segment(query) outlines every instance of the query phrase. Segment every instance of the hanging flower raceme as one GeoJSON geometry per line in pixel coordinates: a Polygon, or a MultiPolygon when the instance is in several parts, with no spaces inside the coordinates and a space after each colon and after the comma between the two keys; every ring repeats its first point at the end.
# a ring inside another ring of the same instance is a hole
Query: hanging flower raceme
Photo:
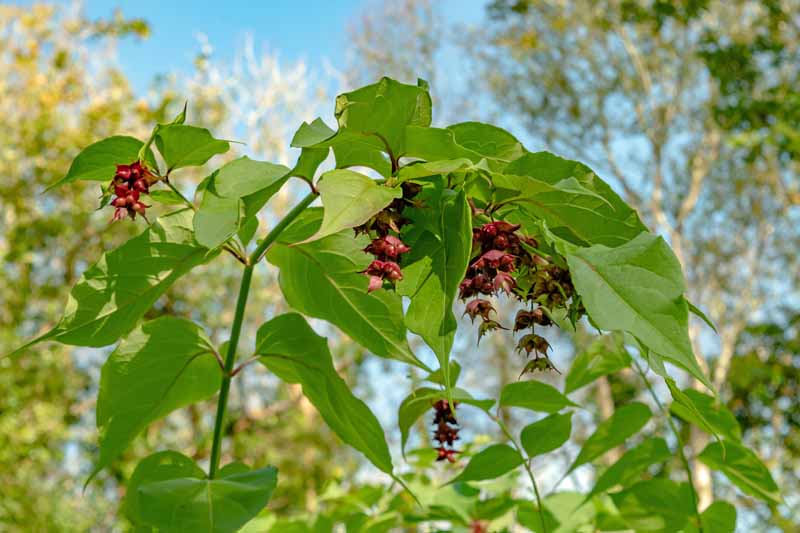
{"type": "Polygon", "coordinates": [[[363,233],[374,237],[370,243],[363,251],[374,256],[374,259],[366,269],[360,272],[369,277],[368,292],[382,288],[385,282],[393,284],[404,277],[399,263],[400,257],[410,251],[410,247],[403,243],[397,235],[409,220],[401,214],[404,208],[421,189],[419,185],[409,182],[404,182],[401,186],[404,196],[395,200],[387,207],[375,215],[365,224],[355,228],[356,235],[363,233]]]}
{"type": "Polygon", "coordinates": [[[573,299],[575,293],[569,271],[553,263],[548,258],[533,252],[539,246],[536,240],[519,234],[520,225],[501,220],[487,223],[473,229],[473,257],[464,280],[460,283],[460,297],[464,300],[475,298],[467,303],[465,313],[474,321],[478,316],[482,320],[478,334],[478,342],[487,333],[500,329],[508,329],[489,316],[496,311],[491,302],[482,296],[509,295],[526,304],[527,309],[519,310],[515,318],[513,333],[530,328],[530,333],[523,336],[517,345],[517,351],[534,356],[534,360],[527,364],[524,371],[555,369],[548,357],[549,344],[546,339],[534,333],[535,326],[545,327],[554,324],[550,313],[559,308],[567,309],[571,320],[577,320],[584,311],[580,302],[573,299]]]}
{"type": "Polygon", "coordinates": [[[129,164],[117,165],[115,174],[111,183],[115,196],[110,202],[115,211],[111,221],[121,220],[127,216],[134,220],[137,213],[145,218],[146,209],[150,206],[143,203],[140,199],[141,194],[149,194],[149,188],[157,179],[140,160],[129,164]]]}
{"type": "Polygon", "coordinates": [[[451,463],[456,462],[456,455],[461,452],[454,448],[454,442],[459,439],[458,435],[459,431],[457,419],[455,418],[454,411],[457,406],[457,402],[453,402],[453,408],[451,409],[450,404],[447,400],[441,399],[434,403],[433,407],[435,412],[433,423],[434,427],[433,439],[439,444],[434,448],[437,452],[436,462],[446,460],[451,463]]]}

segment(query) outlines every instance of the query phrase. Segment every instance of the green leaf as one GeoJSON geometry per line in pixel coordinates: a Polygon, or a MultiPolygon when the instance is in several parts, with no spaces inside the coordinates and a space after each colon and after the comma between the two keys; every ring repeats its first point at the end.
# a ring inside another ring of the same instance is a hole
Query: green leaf
{"type": "Polygon", "coordinates": [[[317,184],[324,210],[323,222],[316,234],[306,240],[306,242],[317,240],[365,223],[374,215],[389,205],[394,199],[402,197],[402,190],[398,188],[392,188],[379,184],[374,180],[362,174],[347,170],[335,170],[324,173],[317,184]]]}
{"type": "Polygon", "coordinates": [[[216,193],[222,197],[229,198],[241,198],[272,187],[278,183],[283,183],[285,177],[290,173],[290,169],[283,165],[254,160],[244,156],[227,163],[217,170],[213,180],[216,193]]]}
{"type": "Polygon", "coordinates": [[[291,141],[291,146],[298,148],[308,148],[321,143],[327,140],[337,133],[328,126],[322,119],[318,117],[309,124],[305,122],[301,125],[295,133],[291,141]]]}
{"type": "Polygon", "coordinates": [[[430,370],[415,357],[406,340],[406,330],[403,320],[401,298],[393,292],[382,290],[367,293],[368,279],[360,271],[366,268],[371,258],[361,250],[368,243],[365,237],[354,238],[349,231],[312,242],[288,247],[285,243],[304,239],[315,232],[319,226],[321,209],[309,209],[281,235],[287,240],[274,244],[267,254],[268,261],[280,268],[279,280],[282,292],[290,306],[303,314],[331,322],[354,340],[376,355],[391,358],[430,370]]]}
{"type": "Polygon", "coordinates": [[[523,458],[517,451],[508,445],[504,444],[496,444],[488,447],[471,457],[468,464],[460,474],[447,483],[450,484],[458,482],[475,481],[494,479],[511,471],[523,463],[523,458]]]}
{"type": "Polygon", "coordinates": [[[316,334],[301,315],[294,313],[277,316],[264,324],[258,329],[255,353],[266,367],[287,383],[301,383],[305,395],[316,408],[329,427],[345,442],[364,454],[376,467],[387,473],[392,474],[392,461],[382,428],[368,406],[352,394],[346,382],[341,379],[334,369],[326,339],[316,334]]]}
{"type": "Polygon", "coordinates": [[[198,476],[176,478],[143,484],[139,487],[141,515],[144,523],[165,532],[202,531],[212,533],[227,533],[237,531],[266,506],[277,483],[277,471],[274,466],[207,480],[198,476]]]}
{"type": "Polygon", "coordinates": [[[589,347],[578,354],[571,367],[565,381],[565,393],[568,394],[594,381],[600,377],[611,374],[629,366],[631,361],[630,356],[624,348],[622,336],[617,334],[603,335],[595,339],[589,347]]]}
{"type": "Polygon", "coordinates": [[[156,145],[167,165],[167,172],[183,167],[203,165],[215,155],[227,152],[230,146],[228,141],[216,139],[212,136],[208,129],[180,124],[170,124],[157,128],[155,139],[156,145]]]}
{"type": "MultiPolygon", "coordinates": [[[[715,501],[700,515],[704,533],[734,533],[736,527],[737,515],[736,508],[728,502],[722,501],[715,501]]],[[[691,529],[686,532],[691,533],[691,529]]]]}
{"type": "Polygon", "coordinates": [[[587,439],[578,455],[569,469],[568,474],[580,466],[601,456],[613,448],[623,443],[631,436],[638,432],[647,422],[651,416],[651,411],[644,403],[633,402],[617,409],[612,416],[598,425],[594,433],[587,439]]]}
{"type": "Polygon", "coordinates": [[[448,126],[447,129],[453,132],[455,143],[484,157],[508,161],[515,160],[527,152],[522,144],[511,134],[499,127],[479,122],[465,122],[448,126]]]}
{"type": "Polygon", "coordinates": [[[768,470],[754,452],[735,442],[729,441],[723,445],[718,442],[710,443],[697,458],[711,468],[721,472],[735,485],[745,493],[768,502],[780,504],[782,500],[778,488],[768,470]]]}
{"type": "Polygon", "coordinates": [[[403,264],[404,279],[398,283],[398,292],[411,300],[406,313],[405,321],[408,328],[422,337],[434,352],[445,374],[444,381],[449,384],[449,359],[458,323],[452,309],[458,288],[468,266],[472,245],[471,213],[464,191],[456,192],[439,188],[425,207],[416,211],[418,215],[431,217],[429,226],[419,225],[423,229],[420,235],[406,241],[411,248],[403,264]]]}
{"type": "Polygon", "coordinates": [[[592,490],[587,496],[586,501],[594,496],[605,492],[617,485],[625,487],[636,481],[640,480],[644,471],[652,464],[665,462],[673,456],[663,438],[649,438],[638,446],[628,451],[599,477],[592,490]]]}
{"type": "MultiPolygon", "coordinates": [[[[115,174],[117,165],[129,164],[137,160],[139,151],[143,144],[140,140],[129,136],[113,136],[94,143],[83,149],[73,161],[66,175],[54,183],[47,187],[46,191],[78,180],[101,181],[111,181],[115,174]]],[[[147,163],[152,167],[156,167],[153,153],[148,150],[146,156],[147,163]]]]}
{"type": "MultiPolygon", "coordinates": [[[[711,320],[701,309],[697,307],[691,302],[687,298],[687,303],[689,311],[694,314],[702,320],[716,333],[718,333],[717,328],[711,320]]],[[[734,519],[735,521],[735,514],[734,519]]]]}
{"type": "Polygon", "coordinates": [[[212,183],[202,192],[202,199],[193,219],[193,226],[198,243],[207,248],[214,249],[223,244],[239,230],[244,215],[242,201],[238,198],[225,198],[218,195],[215,191],[212,178],[212,183]]]}
{"type": "Polygon", "coordinates": [[[631,214],[617,211],[610,206],[608,199],[574,179],[566,179],[555,183],[551,183],[529,176],[493,173],[491,179],[493,185],[495,202],[504,205],[498,211],[504,218],[520,223],[525,227],[531,227],[539,220],[544,221],[552,233],[558,237],[578,246],[597,244],[616,246],[624,244],[640,234],[647,231],[635,213],[631,214]]]}
{"type": "Polygon", "coordinates": [[[674,401],[670,407],[670,411],[677,416],[695,425],[718,439],[722,438],[738,442],[741,442],[741,430],[735,417],[726,406],[713,397],[690,388],[680,391],[672,379],[666,380],[674,401]]]}
{"type": "Polygon", "coordinates": [[[52,340],[71,345],[98,347],[110,345],[134,328],[140,318],[175,281],[191,269],[209,259],[208,250],[196,244],[191,227],[192,210],[186,209],[161,217],[145,231],[104,256],[93,266],[87,269],[70,294],[63,317],[54,329],[12,352],[11,356],[17,355],[33,344],[46,340],[52,340]]]}
{"type": "Polygon", "coordinates": [[[576,179],[584,189],[592,192],[603,199],[605,204],[612,211],[603,210],[606,214],[617,220],[622,221],[627,228],[624,233],[632,238],[643,232],[647,231],[647,227],[642,223],[636,211],[620,198],[608,184],[600,178],[587,166],[579,162],[562,158],[546,151],[528,153],[513,161],[504,169],[504,173],[508,174],[529,176],[548,183],[552,185],[556,185],[570,179],[576,179]]]}
{"type": "MultiPolygon", "coordinates": [[[[400,405],[398,412],[398,423],[401,433],[401,448],[404,453],[410,430],[414,423],[427,412],[431,410],[434,403],[445,397],[445,393],[441,390],[429,388],[419,388],[406,397],[400,405]]],[[[475,399],[466,391],[455,387],[452,391],[453,400],[460,403],[474,406],[486,412],[495,404],[494,400],[488,399],[475,399]]]]}
{"type": "Polygon", "coordinates": [[[533,380],[508,383],[502,388],[500,399],[500,406],[507,407],[511,406],[524,408],[539,412],[554,413],[566,407],[579,407],[574,403],[552,386],[548,384],[533,380]]]}
{"type": "Polygon", "coordinates": [[[521,443],[530,458],[547,453],[558,448],[562,445],[569,439],[572,427],[571,418],[573,413],[570,412],[562,414],[553,414],[527,426],[522,430],[521,437],[521,443]]]}
{"type": "Polygon", "coordinates": [[[685,285],[680,264],[669,247],[661,237],[643,233],[631,241],[616,248],[598,245],[587,248],[576,248],[568,253],[567,258],[575,287],[592,320],[600,329],[612,331],[625,331],[633,335],[657,355],[683,368],[711,389],[711,385],[701,370],[694,355],[688,335],[688,310],[683,295],[685,285]]]}
{"type": "Polygon", "coordinates": [[[420,81],[417,86],[403,84],[384,76],[379,82],[337,96],[335,114],[340,130],[344,129],[351,132],[376,139],[397,157],[404,153],[404,129],[405,125],[429,126],[431,122],[431,99],[425,83],[420,81]]]}
{"type": "MultiPolygon", "coordinates": [[[[456,385],[461,372],[461,366],[456,360],[450,360],[450,366],[449,377],[450,381],[449,385],[453,389],[456,385]]],[[[446,386],[444,379],[444,373],[442,368],[440,368],[430,373],[424,380],[444,386],[446,386]]]]}
{"type": "Polygon", "coordinates": [[[517,513],[517,519],[520,524],[525,527],[536,533],[554,532],[559,531],[560,522],[556,518],[545,506],[544,509],[544,525],[546,529],[543,529],[543,521],[538,508],[533,502],[526,501],[518,502],[517,513]]]}
{"type": "Polygon", "coordinates": [[[626,523],[637,531],[679,531],[687,524],[689,516],[695,513],[690,493],[686,484],[679,485],[671,480],[660,478],[640,482],[625,490],[611,495],[613,501],[626,523]]]}
{"type": "Polygon", "coordinates": [[[422,178],[438,175],[446,175],[459,170],[472,167],[472,162],[466,158],[452,159],[428,162],[419,161],[403,166],[398,173],[398,180],[402,182],[422,178]]]}
{"type": "Polygon", "coordinates": [[[166,316],[144,323],[124,339],[102,367],[96,412],[97,426],[100,431],[99,456],[94,473],[109,465],[148,424],[165,416],[174,410],[212,396],[220,386],[221,372],[213,353],[213,346],[201,328],[192,322],[181,318],[166,316]]]}
{"type": "Polygon", "coordinates": [[[173,451],[162,451],[151,455],[141,460],[137,465],[126,486],[125,496],[121,505],[121,512],[135,525],[144,525],[142,517],[141,501],[139,489],[142,485],[155,482],[186,477],[203,478],[206,474],[193,460],[180,453],[173,451]]]}
{"type": "Polygon", "coordinates": [[[204,189],[201,202],[194,219],[194,226],[198,242],[211,249],[221,245],[254,219],[256,214],[273,195],[278,192],[288,178],[289,169],[282,165],[253,160],[244,156],[226,164],[211,175],[204,189]]]}

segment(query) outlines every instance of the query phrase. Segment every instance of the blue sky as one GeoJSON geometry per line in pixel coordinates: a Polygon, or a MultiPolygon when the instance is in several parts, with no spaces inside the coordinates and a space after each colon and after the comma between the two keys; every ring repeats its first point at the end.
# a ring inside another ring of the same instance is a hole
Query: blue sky
{"type": "MultiPolygon", "coordinates": [[[[253,35],[258,46],[265,45],[279,53],[281,58],[288,61],[305,60],[312,68],[320,66],[326,61],[336,67],[344,66],[347,48],[348,29],[375,0],[231,0],[224,2],[205,0],[85,0],[85,9],[90,18],[109,17],[117,8],[127,17],[143,18],[150,23],[151,35],[147,40],[125,39],[119,45],[120,61],[137,90],[145,89],[157,74],[180,71],[190,72],[192,62],[200,47],[197,34],[205,34],[213,46],[218,59],[230,58],[248,33],[253,35]]],[[[450,21],[469,22],[478,20],[483,13],[485,0],[444,0],[440,6],[450,21]]]]}

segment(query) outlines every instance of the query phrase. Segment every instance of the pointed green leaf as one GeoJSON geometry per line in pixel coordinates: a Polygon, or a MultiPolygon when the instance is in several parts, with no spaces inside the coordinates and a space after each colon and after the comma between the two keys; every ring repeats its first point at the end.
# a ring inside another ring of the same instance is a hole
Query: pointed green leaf
{"type": "Polygon", "coordinates": [[[404,129],[405,125],[429,126],[431,122],[431,100],[425,84],[411,85],[403,84],[385,77],[378,82],[347,93],[337,96],[335,113],[340,130],[345,129],[354,133],[376,138],[398,157],[404,153],[404,129]]]}
{"type": "Polygon", "coordinates": [[[211,249],[218,247],[234,235],[244,226],[254,219],[256,214],[271,197],[281,188],[288,178],[289,169],[283,165],[253,160],[244,156],[224,165],[210,176],[203,191],[202,199],[194,219],[194,226],[198,242],[211,249]]]}
{"type": "Polygon", "coordinates": [[[579,353],[575,359],[565,380],[565,393],[568,394],[594,381],[600,377],[611,374],[629,366],[631,360],[622,342],[622,336],[618,334],[611,334],[602,336],[594,340],[588,348],[579,353]]]}
{"type": "Polygon", "coordinates": [[[324,173],[317,184],[324,210],[323,222],[316,234],[305,240],[309,242],[364,224],[374,215],[389,205],[394,199],[402,197],[402,190],[398,188],[392,188],[379,184],[374,180],[362,174],[347,170],[335,170],[324,173]]]}
{"type": "Polygon", "coordinates": [[[336,132],[328,126],[322,119],[318,117],[310,123],[303,122],[294,135],[291,141],[291,146],[299,148],[308,148],[323,142],[332,137],[336,132]]]}
{"type": "Polygon", "coordinates": [[[479,122],[465,122],[448,126],[447,129],[453,132],[455,142],[469,150],[477,153],[484,157],[508,161],[514,160],[522,156],[526,151],[522,144],[512,135],[503,129],[493,125],[479,122]]]}
{"type": "Polygon", "coordinates": [[[277,483],[277,471],[274,466],[207,480],[200,477],[184,477],[146,483],[139,487],[140,508],[143,522],[165,533],[170,532],[201,531],[212,533],[228,533],[237,531],[260,512],[267,504],[277,483]]]}
{"type": "Polygon", "coordinates": [[[175,192],[169,189],[160,189],[158,190],[151,190],[149,193],[149,198],[165,205],[185,205],[183,198],[175,192]]]}
{"type": "Polygon", "coordinates": [[[553,414],[525,427],[522,431],[520,438],[522,446],[526,451],[529,457],[533,457],[547,453],[560,447],[569,439],[572,427],[571,419],[573,413],[569,412],[562,414],[553,414]]]}
{"type": "Polygon", "coordinates": [[[598,245],[587,248],[574,248],[567,257],[574,284],[593,322],[603,330],[629,332],[658,355],[683,368],[710,388],[710,384],[697,363],[688,336],[688,310],[683,295],[685,285],[680,264],[662,237],[644,233],[627,243],[615,248],[598,245]]]}
{"type": "Polygon", "coordinates": [[[670,411],[677,416],[695,425],[718,439],[722,438],[738,442],[741,442],[741,430],[735,417],[731,411],[717,399],[703,393],[690,388],[681,391],[676,385],[672,379],[666,380],[674,401],[670,407],[670,411]]]}
{"type": "Polygon", "coordinates": [[[768,470],[755,453],[749,449],[732,441],[728,441],[723,445],[717,441],[708,445],[698,457],[699,460],[713,469],[722,472],[735,485],[745,493],[768,502],[780,504],[782,500],[778,488],[768,470]]]}
{"type": "Polygon", "coordinates": [[[165,416],[174,410],[212,396],[220,386],[221,374],[211,343],[201,328],[189,321],[181,318],[166,316],[144,323],[124,338],[102,367],[96,410],[97,426],[100,431],[99,457],[95,467],[95,473],[110,464],[148,424],[165,416]]]}
{"type": "Polygon", "coordinates": [[[376,467],[387,473],[392,474],[392,461],[382,428],[367,405],[352,394],[346,382],[340,378],[333,366],[326,339],[316,334],[300,314],[288,313],[277,317],[262,325],[258,330],[255,354],[261,356],[260,361],[285,382],[301,384],[305,395],[316,408],[329,427],[345,442],[364,454],[376,467]]]}
{"type": "Polygon", "coordinates": [[[215,155],[227,152],[230,146],[228,141],[216,139],[212,136],[208,129],[180,124],[170,124],[157,128],[155,139],[156,146],[167,164],[167,173],[178,168],[193,166],[199,166],[204,164],[215,155]]]}
{"type": "Polygon", "coordinates": [[[599,477],[592,490],[587,496],[587,500],[594,496],[605,492],[617,485],[625,487],[641,479],[642,475],[650,465],[667,461],[673,456],[663,438],[649,438],[636,447],[628,451],[599,477]]]}
{"type": "MultiPolygon", "coordinates": [[[[449,374],[449,358],[457,326],[457,322],[452,308],[458,288],[468,266],[472,245],[471,213],[464,191],[456,192],[445,189],[437,191],[438,196],[433,196],[423,209],[416,210],[420,216],[430,217],[428,226],[420,224],[421,234],[407,241],[411,249],[403,264],[404,279],[398,283],[398,292],[411,300],[406,313],[406,324],[409,329],[422,337],[435,353],[441,367],[449,374]]],[[[449,375],[444,375],[445,384],[450,382],[449,375]]]]}
{"type": "Polygon", "coordinates": [[[588,438],[568,471],[571,472],[578,467],[591,461],[603,455],[608,451],[617,446],[624,443],[628,438],[638,432],[647,422],[651,416],[651,411],[644,403],[634,402],[618,408],[612,416],[598,425],[594,433],[588,438]]]}
{"type": "MultiPolygon", "coordinates": [[[[718,333],[717,328],[708,316],[699,308],[687,299],[687,304],[690,312],[700,318],[716,333],[718,333]]],[[[735,515],[734,518],[735,521],[735,515]]]]}
{"type": "Polygon", "coordinates": [[[450,484],[458,482],[488,480],[497,478],[513,470],[523,463],[523,458],[515,449],[505,444],[496,444],[488,447],[471,457],[468,464],[460,474],[447,483],[450,484]]]}
{"type": "Polygon", "coordinates": [[[411,352],[406,339],[406,329],[403,321],[401,297],[391,291],[381,290],[367,293],[368,278],[360,273],[370,263],[370,257],[362,251],[368,241],[365,237],[354,238],[349,231],[305,244],[289,246],[284,243],[305,239],[319,228],[321,210],[311,209],[298,218],[281,236],[287,240],[272,245],[267,255],[268,261],[280,268],[279,280],[282,292],[290,306],[304,314],[331,322],[354,340],[376,355],[395,359],[427,369],[411,352]]]}
{"type": "Polygon", "coordinates": [[[208,250],[195,242],[191,226],[192,210],[182,210],[160,218],[143,232],[102,257],[95,265],[87,269],[70,294],[63,317],[54,329],[14,352],[15,355],[36,342],[52,340],[71,345],[99,347],[112,344],[135,327],[139,319],[176,280],[194,267],[208,260],[208,250]]]}
{"type": "Polygon", "coordinates": [[[291,170],[286,166],[263,161],[252,160],[245,155],[224,165],[217,170],[213,180],[216,193],[221,197],[230,198],[241,198],[271,187],[280,182],[291,170]]]}
{"type": "MultiPolygon", "coordinates": [[[[48,186],[47,190],[78,180],[101,181],[111,181],[115,174],[117,165],[129,164],[137,160],[139,151],[143,145],[142,141],[129,136],[113,136],[94,143],[83,149],[73,161],[66,175],[56,182],[48,186]]],[[[148,150],[146,154],[146,158],[151,167],[155,167],[155,161],[152,152],[148,150]]]]}
{"type": "Polygon", "coordinates": [[[198,243],[207,248],[214,249],[226,242],[229,238],[236,234],[244,217],[242,201],[238,198],[227,198],[219,196],[214,189],[214,185],[210,184],[202,193],[202,199],[193,219],[193,226],[198,243]]]}
{"type": "Polygon", "coordinates": [[[509,383],[502,388],[500,399],[500,405],[504,407],[519,407],[541,412],[554,413],[566,407],[579,407],[551,385],[534,380],[509,383]]]}
{"type": "Polygon", "coordinates": [[[126,493],[121,505],[121,512],[135,525],[144,526],[139,488],[149,483],[185,477],[200,478],[206,477],[204,471],[191,459],[180,453],[173,451],[162,451],[151,455],[139,461],[126,486],[126,493]]]}
{"type": "Polygon", "coordinates": [[[689,517],[695,513],[688,485],[680,485],[663,477],[640,482],[625,490],[611,495],[612,500],[627,524],[638,532],[653,531],[680,531],[687,523],[689,517]]]}

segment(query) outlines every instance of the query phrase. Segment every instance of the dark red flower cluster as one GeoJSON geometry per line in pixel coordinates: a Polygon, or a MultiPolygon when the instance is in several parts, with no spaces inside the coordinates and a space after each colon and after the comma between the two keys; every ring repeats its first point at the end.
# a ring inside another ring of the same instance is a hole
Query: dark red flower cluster
{"type": "Polygon", "coordinates": [[[453,448],[454,442],[459,439],[458,435],[459,431],[457,419],[455,418],[454,411],[457,406],[457,402],[453,403],[452,410],[449,403],[446,399],[441,399],[434,403],[435,414],[433,424],[435,427],[433,437],[438,444],[435,448],[437,455],[436,461],[441,461],[446,460],[453,464],[456,460],[456,454],[461,453],[453,448]]]}
{"type": "Polygon", "coordinates": [[[534,354],[534,359],[526,365],[525,371],[555,369],[547,356],[550,346],[546,339],[534,333],[535,326],[549,326],[553,324],[550,312],[557,308],[567,308],[571,319],[577,319],[584,311],[579,301],[570,302],[575,293],[569,271],[554,264],[548,258],[533,252],[539,246],[535,239],[518,234],[520,225],[502,221],[493,221],[473,229],[473,257],[466,276],[460,285],[460,297],[464,300],[474,297],[466,306],[465,313],[473,320],[478,317],[482,319],[478,340],[488,332],[498,329],[507,329],[489,316],[496,311],[490,300],[483,297],[502,294],[513,295],[518,301],[526,303],[526,308],[517,312],[513,329],[514,333],[531,328],[531,332],[520,339],[516,351],[534,354]]]}
{"type": "Polygon", "coordinates": [[[405,207],[420,191],[421,186],[410,182],[404,182],[401,186],[403,193],[402,197],[395,200],[387,207],[375,215],[365,224],[354,229],[357,235],[363,233],[374,237],[370,244],[363,251],[373,255],[374,259],[366,269],[360,272],[369,277],[368,293],[381,288],[385,281],[393,284],[404,277],[399,263],[400,257],[411,249],[397,237],[402,227],[410,221],[401,214],[405,207]]]}
{"type": "Polygon", "coordinates": [[[137,213],[144,217],[146,210],[149,206],[140,201],[140,194],[149,194],[149,189],[155,178],[151,172],[138,160],[128,165],[117,165],[116,172],[111,184],[115,197],[110,201],[115,210],[112,221],[120,220],[127,216],[134,220],[137,213]]]}

